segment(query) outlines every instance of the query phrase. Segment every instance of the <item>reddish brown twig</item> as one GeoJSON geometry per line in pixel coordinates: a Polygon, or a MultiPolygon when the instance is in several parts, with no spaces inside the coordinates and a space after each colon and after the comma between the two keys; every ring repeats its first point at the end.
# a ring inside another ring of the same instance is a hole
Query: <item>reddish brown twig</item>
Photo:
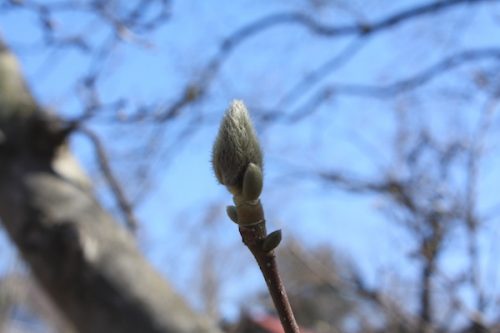
{"type": "Polygon", "coordinates": [[[266,251],[265,249],[264,242],[267,237],[265,222],[261,222],[250,226],[240,226],[239,229],[243,242],[250,250],[254,256],[258,264],[266,282],[269,291],[283,327],[286,333],[299,333],[299,328],[297,324],[289,302],[285,288],[278,271],[274,250],[266,251]]]}

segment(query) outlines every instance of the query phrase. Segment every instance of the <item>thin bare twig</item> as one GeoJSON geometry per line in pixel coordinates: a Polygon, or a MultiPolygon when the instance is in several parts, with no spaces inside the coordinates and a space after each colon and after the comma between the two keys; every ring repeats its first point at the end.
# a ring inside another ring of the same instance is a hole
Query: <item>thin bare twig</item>
{"type": "Polygon", "coordinates": [[[256,260],[263,275],[274,304],[279,316],[281,322],[286,333],[299,333],[299,329],[289,302],[284,285],[280,277],[276,261],[276,257],[274,251],[266,251],[263,245],[268,236],[266,231],[265,222],[263,222],[248,226],[240,225],[239,230],[245,245],[249,248],[256,260]]]}
{"type": "Polygon", "coordinates": [[[303,95],[316,83],[327,76],[333,71],[344,65],[360,50],[363,45],[361,38],[357,38],[350,42],[346,47],[322,64],[299,80],[287,94],[283,96],[277,104],[278,109],[282,106],[290,103],[297,99],[298,96],[303,95]]]}
{"type": "Polygon", "coordinates": [[[136,218],[131,204],[127,198],[119,182],[114,175],[112,170],[103,145],[96,133],[85,127],[79,126],[78,130],[87,136],[93,144],[100,169],[110,188],[114,196],[126,222],[126,224],[129,230],[134,233],[136,232],[139,224],[136,218]]]}
{"type": "Polygon", "coordinates": [[[304,102],[300,105],[287,113],[282,107],[271,109],[261,109],[262,119],[266,121],[277,121],[282,120],[294,122],[314,113],[320,106],[329,100],[334,97],[343,95],[358,96],[363,96],[375,98],[391,98],[398,94],[412,90],[424,85],[440,75],[471,62],[485,60],[495,60],[500,61],[500,48],[486,48],[466,50],[449,56],[426,68],[410,76],[385,85],[373,85],[351,84],[335,83],[327,85],[320,89],[304,102]]]}
{"type": "MultiPolygon", "coordinates": [[[[280,13],[267,16],[246,25],[232,33],[221,41],[218,51],[208,62],[197,79],[187,83],[180,97],[176,100],[160,115],[155,117],[155,120],[164,121],[179,113],[181,109],[204,96],[215,76],[224,62],[236,48],[250,38],[271,28],[285,24],[298,24],[304,26],[314,33],[327,37],[358,36],[363,37],[381,32],[402,23],[422,16],[436,14],[451,8],[466,4],[473,5],[493,0],[448,0],[439,2],[434,1],[402,11],[371,23],[340,26],[332,26],[319,23],[312,18],[302,13],[280,13]]],[[[333,67],[337,67],[336,62],[343,63],[354,50],[354,46],[340,54],[338,59],[333,61],[333,67]]],[[[328,90],[324,95],[331,96],[328,90]]]]}
{"type": "Polygon", "coordinates": [[[281,13],[270,15],[255,21],[243,27],[226,39],[224,45],[232,45],[268,29],[285,24],[297,24],[306,28],[315,34],[327,37],[334,37],[354,35],[367,35],[386,30],[412,19],[426,15],[437,14],[447,9],[465,4],[474,5],[484,2],[490,2],[498,0],[448,0],[439,2],[433,1],[410,8],[388,16],[372,23],[360,23],[345,25],[331,25],[320,23],[313,18],[302,13],[293,12],[281,13]]]}

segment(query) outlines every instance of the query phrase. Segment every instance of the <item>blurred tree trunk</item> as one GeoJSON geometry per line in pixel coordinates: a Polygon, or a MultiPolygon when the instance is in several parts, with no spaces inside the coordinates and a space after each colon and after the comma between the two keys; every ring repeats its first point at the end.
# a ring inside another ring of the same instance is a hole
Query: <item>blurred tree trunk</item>
{"type": "Polygon", "coordinates": [[[192,311],[142,256],[130,234],[113,220],[102,208],[96,200],[87,179],[65,147],[65,135],[62,123],[42,110],[37,104],[26,87],[15,58],[0,39],[0,219],[36,278],[55,304],[80,332],[220,332],[217,328],[192,311]]]}

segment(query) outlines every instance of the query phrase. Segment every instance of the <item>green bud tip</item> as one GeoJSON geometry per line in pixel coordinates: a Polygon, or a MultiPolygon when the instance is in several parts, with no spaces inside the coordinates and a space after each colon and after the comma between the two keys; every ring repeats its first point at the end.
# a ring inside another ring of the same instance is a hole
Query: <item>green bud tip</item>
{"type": "Polygon", "coordinates": [[[226,208],[226,212],[228,216],[233,222],[238,223],[238,219],[237,210],[235,206],[227,206],[226,208]]]}
{"type": "Polygon", "coordinates": [[[245,200],[252,201],[258,199],[262,191],[263,183],[263,176],[260,167],[253,163],[250,163],[247,168],[244,175],[243,182],[243,190],[242,194],[245,200]]]}
{"type": "Polygon", "coordinates": [[[235,195],[241,194],[243,188],[243,179],[248,166],[251,162],[262,170],[263,159],[260,146],[247,110],[242,101],[234,100],[224,115],[213,149],[212,158],[212,163],[215,174],[219,182],[227,187],[235,195]]]}
{"type": "Polygon", "coordinates": [[[277,230],[267,235],[262,245],[262,249],[266,252],[269,252],[275,249],[280,243],[282,239],[282,235],[281,230],[277,230]]]}

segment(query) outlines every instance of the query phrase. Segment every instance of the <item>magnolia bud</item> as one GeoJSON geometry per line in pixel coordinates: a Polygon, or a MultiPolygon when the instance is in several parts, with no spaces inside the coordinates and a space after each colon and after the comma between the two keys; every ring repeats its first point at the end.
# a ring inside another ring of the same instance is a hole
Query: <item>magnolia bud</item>
{"type": "MultiPolygon", "coordinates": [[[[243,181],[244,175],[251,162],[259,168],[259,172],[262,168],[262,152],[247,110],[242,101],[233,101],[226,113],[221,123],[219,131],[213,148],[212,161],[214,172],[219,182],[224,185],[235,195],[240,195],[243,190],[243,181]]],[[[258,189],[257,182],[253,181],[253,187],[249,185],[248,190],[250,196],[254,196],[258,189]]]]}

